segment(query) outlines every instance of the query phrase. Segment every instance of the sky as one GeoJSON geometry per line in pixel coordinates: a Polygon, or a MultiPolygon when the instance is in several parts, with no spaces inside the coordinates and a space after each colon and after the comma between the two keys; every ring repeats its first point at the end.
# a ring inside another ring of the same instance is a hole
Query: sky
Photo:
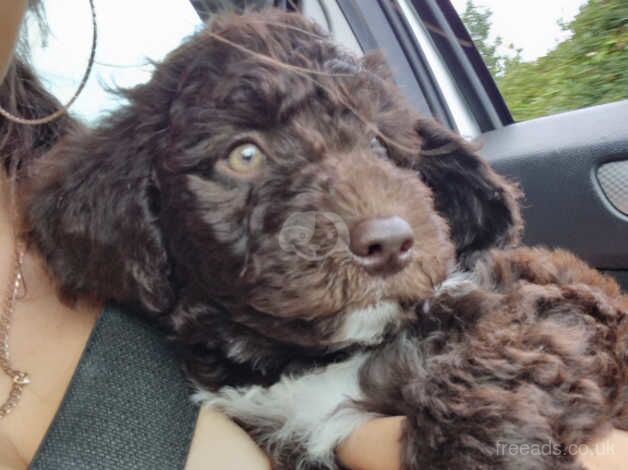
{"type": "MultiPolygon", "coordinates": [[[[98,37],[95,63],[88,84],[72,108],[72,112],[84,118],[94,120],[120,104],[118,98],[106,92],[106,87],[131,86],[149,79],[151,68],[146,59],[159,60],[180,44],[183,39],[193,33],[202,23],[188,0],[94,0],[97,15],[98,37]]],[[[29,27],[32,56],[40,75],[47,78],[47,84],[56,97],[65,102],[73,95],[84,72],[89,56],[92,37],[91,17],[88,0],[46,0],[46,14],[51,32],[44,48],[36,27],[29,27]]]]}
{"type": "MultiPolygon", "coordinates": [[[[131,86],[148,79],[151,69],[146,59],[159,60],[202,25],[188,0],[95,0],[98,23],[98,41],[95,66],[87,86],[72,108],[72,112],[85,119],[93,121],[120,105],[118,98],[106,92],[106,87],[131,86]]],[[[44,48],[34,26],[30,28],[33,58],[41,76],[45,77],[52,92],[64,102],[72,96],[85,69],[91,45],[91,24],[88,0],[47,0],[45,4],[51,32],[44,48]]],[[[510,42],[523,49],[524,60],[531,60],[545,53],[566,37],[557,24],[558,19],[568,20],[574,17],[584,0],[475,0],[476,4],[490,8],[493,12],[494,33],[503,37],[506,44],[510,42]]],[[[467,0],[451,0],[460,13],[467,0]]]]}
{"type": "MultiPolygon", "coordinates": [[[[544,55],[558,43],[567,37],[557,24],[559,19],[569,21],[577,14],[580,6],[584,4],[587,0],[473,0],[476,5],[486,7],[492,10],[493,32],[503,38],[505,44],[512,43],[518,48],[522,48],[522,55],[525,60],[533,60],[540,56],[544,55]]],[[[463,12],[467,0],[450,0],[459,13],[463,12]]]]}

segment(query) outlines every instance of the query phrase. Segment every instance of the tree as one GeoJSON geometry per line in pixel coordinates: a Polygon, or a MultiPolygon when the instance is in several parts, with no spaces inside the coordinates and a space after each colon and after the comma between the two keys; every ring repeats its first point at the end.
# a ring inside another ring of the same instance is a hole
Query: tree
{"type": "Polygon", "coordinates": [[[490,9],[478,6],[471,0],[467,0],[464,11],[461,16],[474,43],[484,60],[493,77],[497,77],[503,74],[504,70],[514,61],[520,60],[520,50],[515,49],[514,45],[510,44],[507,49],[510,54],[503,53],[503,39],[499,35],[491,40],[491,18],[493,13],[490,9]]]}
{"type": "Polygon", "coordinates": [[[498,85],[515,119],[522,120],[593,105],[628,98],[628,0],[588,0],[571,22],[561,22],[561,27],[570,33],[569,37],[544,56],[530,62],[513,61],[505,65],[501,74],[494,75],[498,85]]]}
{"type": "Polygon", "coordinates": [[[462,18],[475,45],[482,56],[489,70],[494,77],[499,71],[499,59],[497,55],[497,47],[501,44],[502,40],[498,37],[494,41],[490,41],[489,37],[491,28],[490,20],[492,15],[492,11],[488,9],[480,9],[474,4],[472,0],[467,0],[464,10],[462,14],[462,18]]]}

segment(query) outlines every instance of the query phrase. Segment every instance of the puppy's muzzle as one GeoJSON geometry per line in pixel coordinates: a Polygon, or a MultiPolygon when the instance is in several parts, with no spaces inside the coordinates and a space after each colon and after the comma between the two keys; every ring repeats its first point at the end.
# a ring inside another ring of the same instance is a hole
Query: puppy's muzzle
{"type": "Polygon", "coordinates": [[[357,260],[371,275],[391,275],[403,270],[410,262],[412,256],[411,252],[414,244],[414,234],[408,222],[399,216],[380,217],[363,220],[355,224],[350,231],[350,248],[357,260]]]}

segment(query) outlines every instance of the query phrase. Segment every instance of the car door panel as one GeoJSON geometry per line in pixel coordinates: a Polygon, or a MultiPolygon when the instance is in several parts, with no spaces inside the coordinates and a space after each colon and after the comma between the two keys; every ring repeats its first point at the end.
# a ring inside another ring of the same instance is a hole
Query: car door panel
{"type": "MultiPolygon", "coordinates": [[[[562,247],[573,251],[596,267],[608,270],[628,287],[628,216],[609,200],[609,188],[603,189],[598,178],[598,168],[610,162],[628,161],[628,100],[517,123],[486,133],[482,136],[483,154],[497,170],[519,182],[525,194],[523,211],[526,224],[524,243],[562,247]]],[[[628,187],[628,173],[613,175],[613,190],[623,196],[623,189],[628,187]]]]}

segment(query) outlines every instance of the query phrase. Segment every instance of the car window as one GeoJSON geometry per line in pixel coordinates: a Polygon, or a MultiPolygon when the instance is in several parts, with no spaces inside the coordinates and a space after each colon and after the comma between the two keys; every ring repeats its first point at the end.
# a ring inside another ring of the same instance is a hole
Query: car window
{"type": "Polygon", "coordinates": [[[339,43],[355,54],[362,55],[363,51],[358,42],[347,21],[335,0],[305,0],[301,1],[303,14],[315,21],[339,43]]]}
{"type": "Polygon", "coordinates": [[[496,82],[515,120],[523,120],[628,98],[628,1],[622,0],[451,0],[496,82]]]}
{"type": "Polygon", "coordinates": [[[439,88],[448,106],[457,131],[465,138],[472,139],[481,133],[475,120],[469,111],[467,104],[455,81],[455,77],[448,72],[446,64],[429,34],[427,25],[421,21],[416,7],[410,0],[398,0],[399,10],[404,16],[422,52],[439,88]]]}
{"type": "MultiPolygon", "coordinates": [[[[95,2],[98,25],[98,40],[94,66],[87,85],[71,109],[72,113],[85,120],[93,122],[122,103],[120,97],[108,91],[117,87],[129,87],[148,80],[152,69],[150,61],[160,60],[171,50],[178,46],[185,37],[203,25],[189,0],[158,2],[151,0],[101,0],[95,2]]],[[[42,38],[34,19],[30,18],[27,24],[32,58],[38,72],[51,92],[65,103],[76,90],[84,72],[89,56],[92,36],[89,3],[85,0],[54,0],[46,3],[46,14],[50,27],[49,33],[42,38]]]]}

